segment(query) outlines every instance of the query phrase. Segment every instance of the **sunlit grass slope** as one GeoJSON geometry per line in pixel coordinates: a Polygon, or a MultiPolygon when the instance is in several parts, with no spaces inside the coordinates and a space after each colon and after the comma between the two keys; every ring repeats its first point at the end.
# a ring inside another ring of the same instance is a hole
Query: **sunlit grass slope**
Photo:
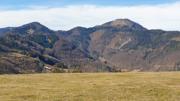
{"type": "Polygon", "coordinates": [[[165,72],[163,73],[99,73],[67,74],[45,74],[13,75],[0,75],[0,101],[180,101],[180,72],[165,72]]]}

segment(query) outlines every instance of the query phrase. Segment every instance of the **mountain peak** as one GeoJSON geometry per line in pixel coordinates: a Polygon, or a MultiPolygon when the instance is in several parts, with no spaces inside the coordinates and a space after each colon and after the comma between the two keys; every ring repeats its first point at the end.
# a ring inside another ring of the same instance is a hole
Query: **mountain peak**
{"type": "Polygon", "coordinates": [[[33,22],[26,24],[21,27],[29,27],[38,28],[39,29],[45,27],[43,28],[47,28],[47,27],[38,22],[33,22]]]}
{"type": "Polygon", "coordinates": [[[139,30],[146,30],[146,28],[145,28],[139,24],[128,19],[116,19],[116,20],[108,22],[102,25],[102,26],[106,27],[110,27],[123,28],[127,28],[139,30]]]}
{"type": "Polygon", "coordinates": [[[21,26],[15,29],[17,30],[21,30],[21,32],[26,33],[24,32],[32,33],[30,34],[37,32],[49,33],[54,32],[47,27],[38,22],[32,22],[21,26]]]}
{"type": "Polygon", "coordinates": [[[135,23],[134,22],[128,19],[117,19],[108,23],[105,24],[109,24],[113,26],[122,26],[127,25],[135,23]]]}
{"type": "Polygon", "coordinates": [[[43,25],[39,22],[30,22],[32,23],[28,23],[31,25],[43,25]]]}

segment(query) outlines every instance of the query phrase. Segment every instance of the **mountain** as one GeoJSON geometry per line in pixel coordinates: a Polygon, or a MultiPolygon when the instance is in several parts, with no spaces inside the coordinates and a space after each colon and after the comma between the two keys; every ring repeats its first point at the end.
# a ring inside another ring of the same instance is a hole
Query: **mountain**
{"type": "Polygon", "coordinates": [[[150,30],[128,19],[116,19],[118,20],[111,21],[104,24],[92,27],[91,28],[77,27],[67,31],[55,31],[51,30],[45,26],[37,22],[33,22],[19,27],[9,27],[0,29],[0,73],[25,73],[48,72],[60,72],[64,71],[89,72],[103,72],[107,71],[111,72],[116,71],[176,71],[180,70],[180,32],[176,31],[150,30]]]}
{"type": "Polygon", "coordinates": [[[139,30],[145,30],[147,29],[137,23],[134,22],[128,19],[116,19],[116,20],[108,22],[98,27],[111,27],[119,29],[123,30],[122,29],[139,30]]]}

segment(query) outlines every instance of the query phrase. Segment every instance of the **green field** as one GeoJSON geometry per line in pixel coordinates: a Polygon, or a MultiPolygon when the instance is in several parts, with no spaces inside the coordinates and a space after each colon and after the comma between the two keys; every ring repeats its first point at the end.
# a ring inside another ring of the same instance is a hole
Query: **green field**
{"type": "Polygon", "coordinates": [[[154,73],[149,72],[145,73],[94,73],[72,74],[36,74],[14,75],[0,75],[0,101],[180,101],[180,72],[174,72],[154,73]]]}

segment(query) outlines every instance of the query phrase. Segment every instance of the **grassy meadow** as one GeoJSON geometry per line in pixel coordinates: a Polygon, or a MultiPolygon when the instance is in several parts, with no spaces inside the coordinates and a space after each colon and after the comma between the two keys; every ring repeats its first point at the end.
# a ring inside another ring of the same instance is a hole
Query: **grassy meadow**
{"type": "Polygon", "coordinates": [[[80,74],[80,73],[69,74],[63,73],[65,74],[33,74],[11,75],[0,75],[0,101],[180,101],[180,72],[168,72],[154,73],[148,72],[146,73],[142,72],[138,73],[131,72],[133,73],[84,73],[80,74]]]}

